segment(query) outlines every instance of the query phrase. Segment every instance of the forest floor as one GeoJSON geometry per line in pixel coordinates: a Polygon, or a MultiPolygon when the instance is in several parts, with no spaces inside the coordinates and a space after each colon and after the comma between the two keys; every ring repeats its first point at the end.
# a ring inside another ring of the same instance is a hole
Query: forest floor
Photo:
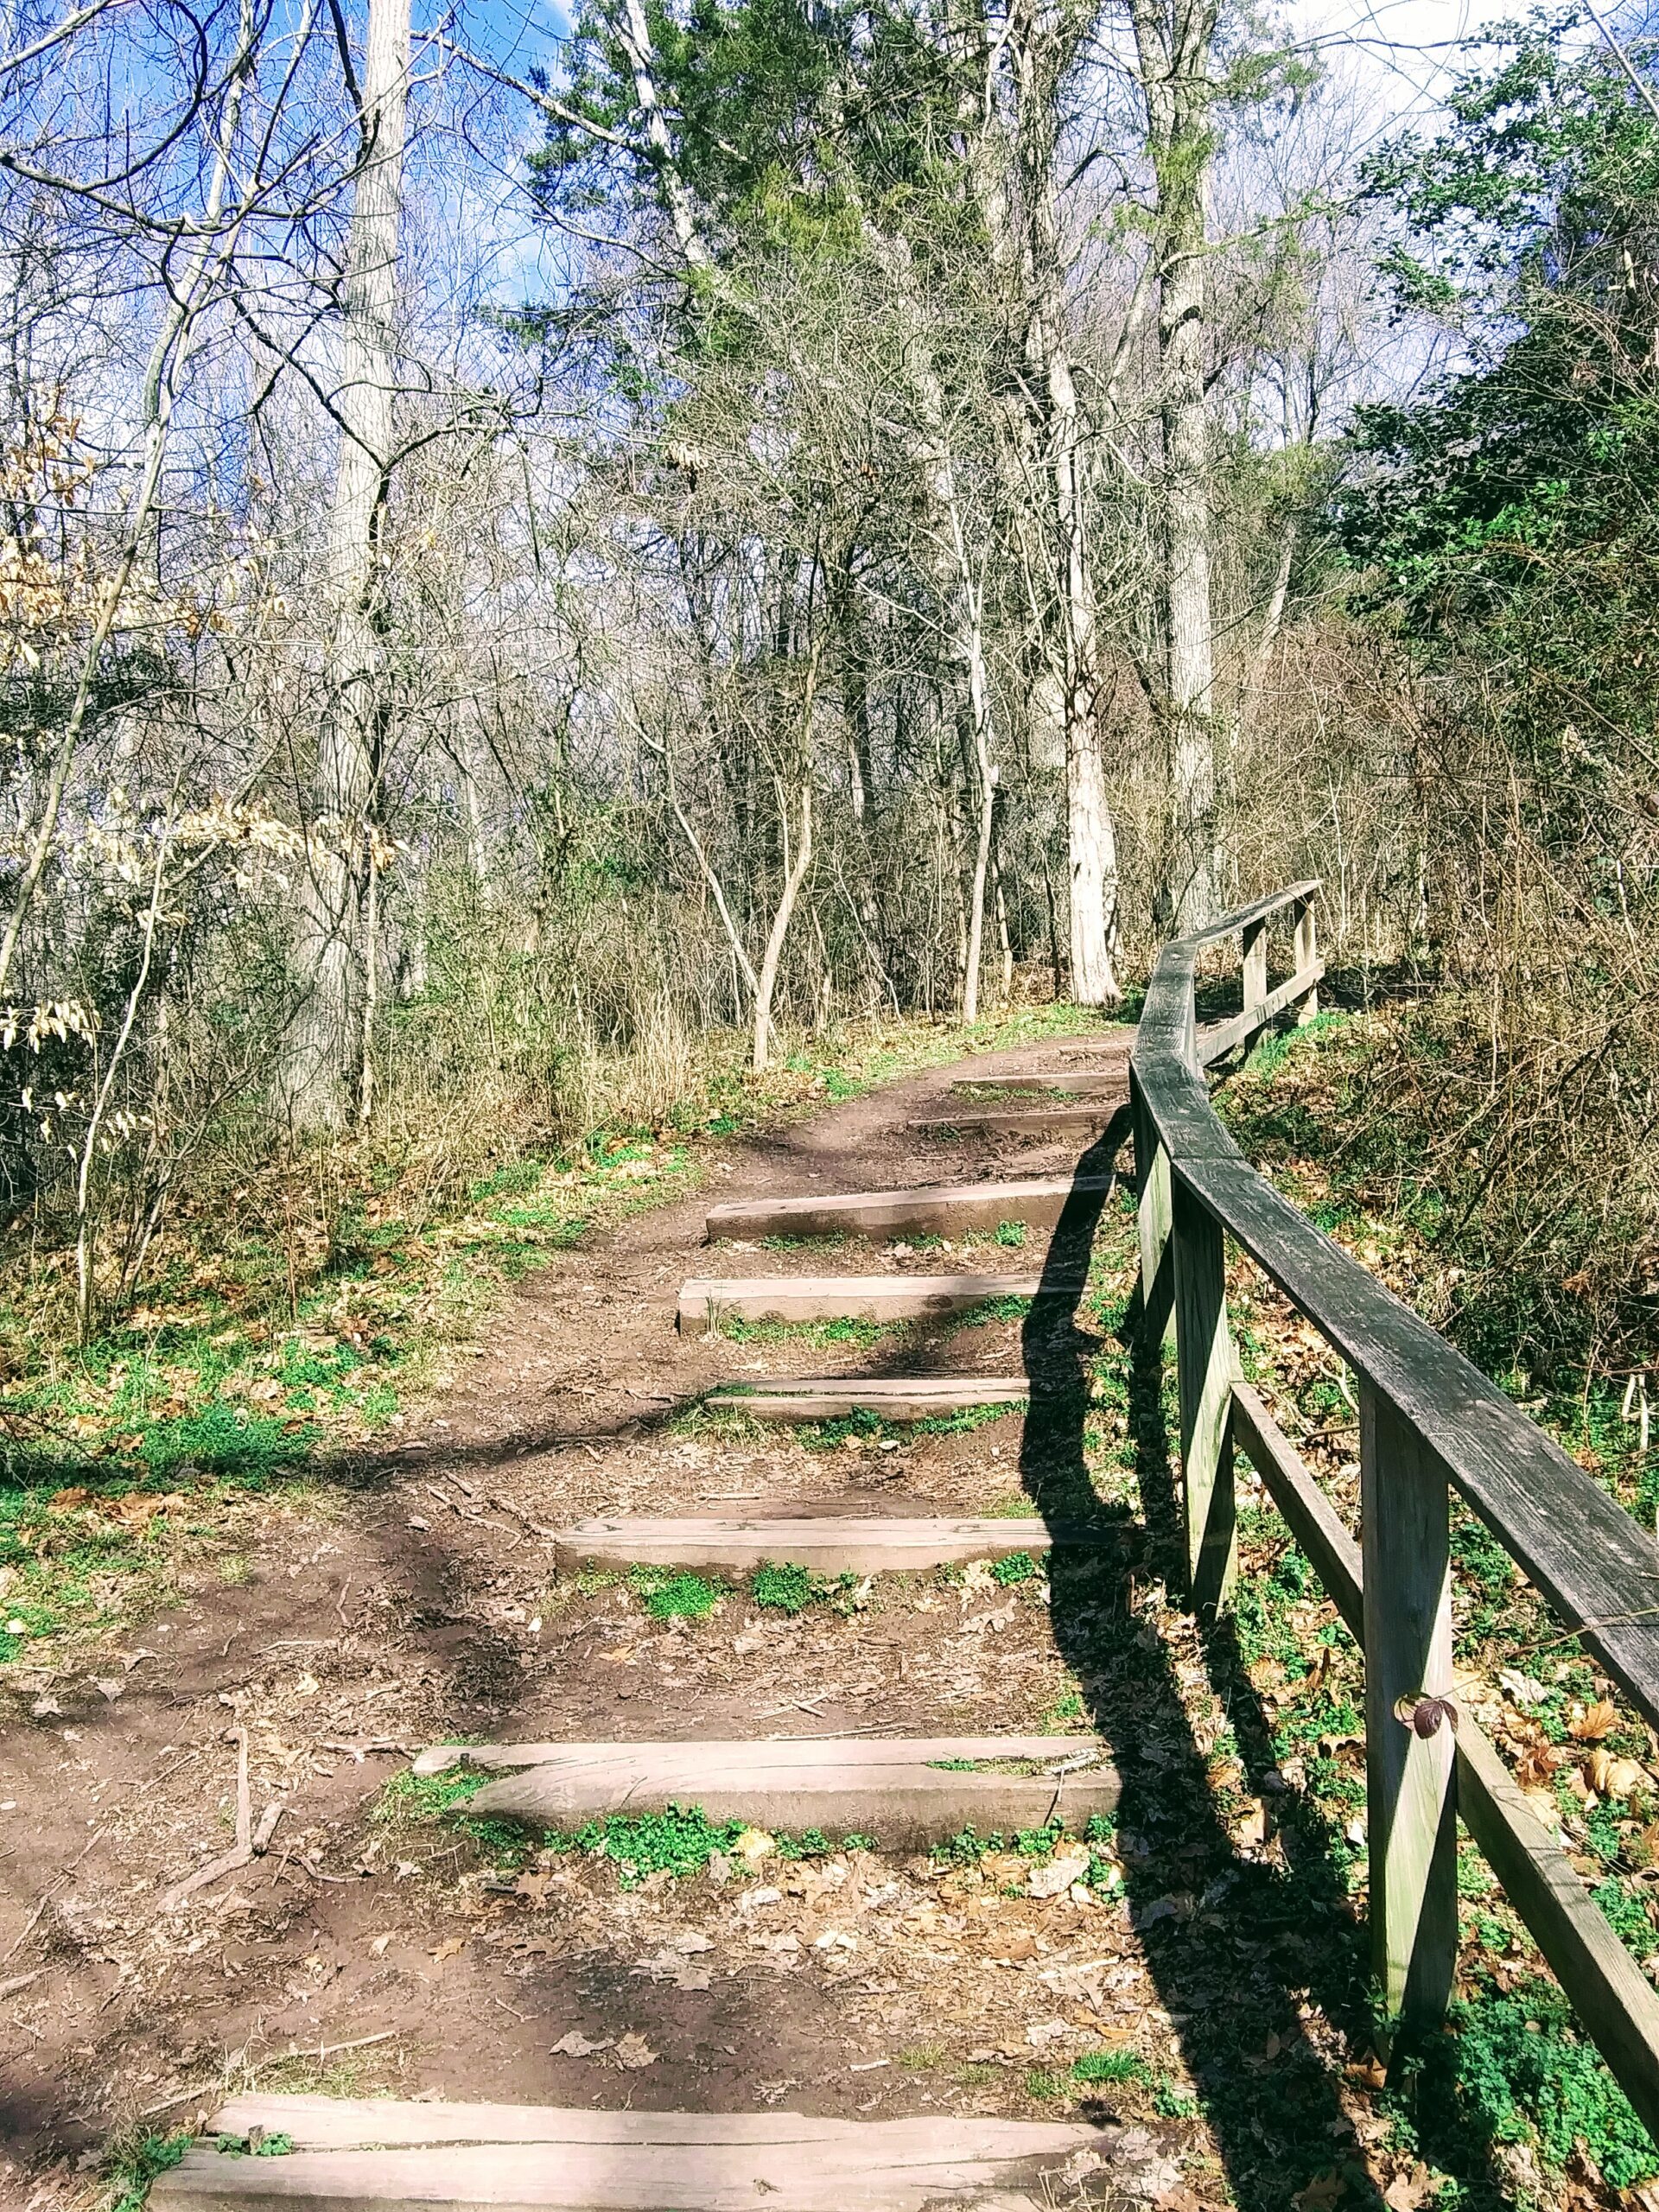
{"type": "MultiPolygon", "coordinates": [[[[1060,1334],[1090,1381],[1074,1421],[979,1414],[887,1430],[868,1421],[788,1430],[702,1406],[715,1384],[789,1372],[1016,1371],[1034,1350],[1024,1310],[884,1332],[849,1324],[677,1335],[675,1295],[688,1274],[1018,1268],[1013,1239],[709,1249],[706,1201],[1070,1169],[1077,1146],[929,1141],[906,1124],[944,1106],[953,1071],[932,1071],[772,1130],[709,1139],[698,1157],[704,1190],[584,1231],[518,1286],[459,1377],[385,1441],[246,1492],[101,1629],[93,1617],[18,1647],[0,1675],[0,2205],[137,2204],[144,2172],[231,2088],[859,2116],[1078,2111],[1122,2125],[1142,2202],[1268,2212],[1349,2207],[1633,2202],[1597,2176],[1641,2179],[1591,2100],[1573,2107],[1565,2143],[1478,2130],[1429,2063],[1416,2093],[1383,2092],[1367,2012],[1356,1656],[1270,1512],[1247,1510],[1239,1619],[1205,1641],[1165,1592],[1176,1556],[1173,1488],[1120,1338],[1135,1274],[1132,1209],[1120,1193],[1100,1213],[1088,1291],[1060,1334]],[[927,1858],[647,1818],[545,1843],[467,1816],[465,1782],[411,1778],[411,1753],[453,1740],[1032,1732],[1094,1726],[1112,1745],[1124,1799],[1081,1880],[1040,1896],[1058,1837],[963,1838],[927,1858]],[[550,1529],[583,1515],[743,1510],[1046,1513],[1090,1490],[1114,1542],[1046,1576],[1027,1561],[799,1592],[785,1605],[691,1578],[556,1576],[550,1529]],[[250,1818],[283,1808],[268,1851],[174,1904],[166,1896],[234,1841],[243,1757],[250,1818]]],[[[1567,2040],[1510,1918],[1471,1869],[1470,1973],[1498,1976],[1471,2031],[1525,2095],[1504,2023],[1559,2073],[1567,2040]]],[[[1338,1489],[1348,1469],[1330,1368],[1262,1286],[1239,1282],[1235,1306],[1247,1362],[1301,1417],[1338,1489]]],[[[1125,1071],[1126,1030],[1090,1040],[1114,1076],[1125,1071]]],[[[66,1525],[101,1503],[72,1486],[50,1510],[66,1525]]],[[[975,1062],[976,1070],[1037,1065],[1027,1046],[975,1062]]]]}

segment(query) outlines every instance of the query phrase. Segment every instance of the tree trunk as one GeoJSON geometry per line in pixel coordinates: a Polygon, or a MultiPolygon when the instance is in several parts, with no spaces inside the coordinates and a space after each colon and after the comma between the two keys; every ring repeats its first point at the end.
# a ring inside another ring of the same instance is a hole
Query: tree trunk
{"type": "Polygon", "coordinates": [[[1010,16],[1025,230],[1023,263],[1027,295],[1027,352],[1045,403],[1040,461],[1051,563],[1050,602],[1044,625],[1050,664],[1058,681],[1066,764],[1071,995],[1080,1004],[1112,1005],[1122,996],[1111,959],[1118,893],[1116,849],[1098,728],[1099,656],[1084,510],[1082,422],[1066,327],[1064,253],[1057,200],[1058,146],[1057,94],[1065,60],[1056,27],[1024,0],[1010,16]]]}
{"type": "Polygon", "coordinates": [[[1165,899],[1178,928],[1191,929],[1215,917],[1218,885],[1215,812],[1216,733],[1211,582],[1211,438],[1205,391],[1207,187],[1213,156],[1209,64],[1217,13],[1216,0],[1133,0],[1133,12],[1159,218],[1156,242],[1163,436],[1165,670],[1161,707],[1168,753],[1170,830],[1165,899]]]}
{"type": "MultiPolygon", "coordinates": [[[[772,1007],[778,971],[795,905],[811,858],[813,847],[811,774],[810,766],[804,770],[800,793],[800,830],[787,863],[785,884],[766,941],[755,996],[753,1056],[753,1070],[762,1071],[767,1067],[772,1028],[772,1007]]],[[[788,818],[786,798],[780,780],[779,786],[779,804],[788,848],[788,818]]]]}
{"type": "Polygon", "coordinates": [[[383,532],[393,463],[398,251],[410,47],[410,0],[371,0],[359,111],[362,139],[342,296],[341,375],[336,402],[341,439],[329,537],[328,588],[332,613],[315,774],[311,852],[302,903],[300,944],[302,978],[311,988],[291,1051],[289,1088],[296,1117],[302,1125],[340,1127],[346,1120],[361,1045],[362,929],[367,888],[368,828],[377,800],[385,706],[385,663],[387,620],[383,532]]]}

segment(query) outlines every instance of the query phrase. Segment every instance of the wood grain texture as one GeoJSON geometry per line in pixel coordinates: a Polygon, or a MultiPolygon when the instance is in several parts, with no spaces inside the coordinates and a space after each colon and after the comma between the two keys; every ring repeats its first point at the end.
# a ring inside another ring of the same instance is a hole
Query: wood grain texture
{"type": "Polygon", "coordinates": [[[885,1192],[799,1196],[723,1205],[709,1209],[705,1223],[708,1239],[778,1236],[812,1236],[841,1234],[941,1233],[995,1228],[1006,1220],[1033,1227],[1052,1227],[1072,1194],[1110,1196],[1116,1178],[1106,1176],[1061,1176],[958,1185],[938,1185],[885,1192]]]}
{"type": "Polygon", "coordinates": [[[1424,1737],[1397,1716],[1399,1703],[1451,1695],[1452,1665],[1447,1487],[1444,1472],[1412,1427],[1370,1386],[1362,1384],[1360,1400],[1370,1911],[1374,1968],[1388,2013],[1421,2024],[1439,2018],[1449,1997],[1455,1967],[1457,1939],[1453,1731],[1448,1724],[1424,1737]]]}
{"type": "Polygon", "coordinates": [[[704,1402],[709,1408],[741,1411],[760,1419],[811,1421],[831,1419],[863,1408],[895,1421],[920,1420],[951,1411],[987,1406],[1024,1404],[1030,1393],[1025,1376],[964,1376],[930,1377],[853,1377],[784,1379],[730,1388],[712,1393],[704,1402]]]}
{"type": "MultiPolygon", "coordinates": [[[[1318,965],[1316,922],[1314,901],[1310,894],[1299,899],[1293,908],[1294,931],[1294,964],[1300,973],[1310,972],[1318,965]]],[[[1298,1021],[1304,1024],[1317,1015],[1319,1002],[1317,988],[1313,986],[1300,995],[1297,1002],[1298,1021]]]]}
{"type": "Polygon", "coordinates": [[[1268,993],[1268,918],[1262,917],[1243,925],[1241,931],[1242,948],[1242,992],[1243,1014],[1247,1017],[1258,1014],[1268,993]]]}
{"type": "MultiPolygon", "coordinates": [[[[587,1566],[616,1569],[639,1563],[680,1566],[741,1577],[766,1563],[796,1563],[819,1573],[919,1571],[940,1564],[1047,1551],[1055,1539],[1041,1518],[796,1516],[593,1519],[555,1531],[555,1560],[559,1573],[574,1573],[587,1566]]],[[[1061,1532],[1059,1541],[1087,1541],[1081,1532],[1061,1532]]]]}
{"type": "Polygon", "coordinates": [[[1236,1572],[1236,1519],[1230,1416],[1235,1362],[1226,1312],[1224,1244],[1221,1230],[1208,1212],[1177,1183],[1173,1188],[1173,1243],[1183,1495],[1189,1595],[1194,1611],[1212,1616],[1224,1606],[1236,1572]]]}
{"type": "Polygon", "coordinates": [[[222,2212],[265,2203],[296,2212],[746,2212],[770,2202],[796,2212],[923,2212],[924,2206],[982,2207],[1048,2199],[1065,2162],[1085,2152],[1109,2158],[1113,2137],[1081,2123],[1007,2121],[965,2114],[870,2123],[819,2120],[790,2113],[720,2115],[248,2095],[232,2100],[213,2115],[213,2130],[240,2137],[255,2126],[291,2137],[295,2149],[285,2158],[230,2158],[204,2142],[153,2185],[151,2212],[222,2212]]]}
{"type": "Polygon", "coordinates": [[[1132,1079],[1131,1102],[1137,1183],[1137,1230],[1142,1304],[1139,1326],[1141,1344],[1149,1352],[1173,1334],[1174,1295],[1170,1172],[1169,1160],[1136,1083],[1132,1079]]]}
{"type": "Polygon", "coordinates": [[[1037,1738],[893,1739],[837,1738],[435,1747],[416,1762],[416,1771],[428,1774],[462,1762],[504,1771],[469,1801],[469,1811],[556,1827],[612,1813],[661,1811],[670,1805],[697,1805],[714,1821],[734,1819],[765,1828],[870,1834],[887,1847],[918,1848],[947,1840],[969,1824],[979,1830],[1029,1828],[1058,1818],[1076,1826],[1116,1806],[1120,1783],[1097,1738],[1037,1738]],[[1051,1771],[1084,1757],[1096,1763],[1071,1771],[1051,1771]],[[985,1770],[1013,1761],[1020,1772],[985,1770]],[[983,1763],[969,1771],[956,1763],[983,1763]]]}

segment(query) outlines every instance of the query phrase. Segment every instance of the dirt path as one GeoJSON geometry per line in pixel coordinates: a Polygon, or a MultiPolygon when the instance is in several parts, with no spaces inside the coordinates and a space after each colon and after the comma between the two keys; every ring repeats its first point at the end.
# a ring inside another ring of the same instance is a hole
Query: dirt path
{"type": "MultiPolygon", "coordinates": [[[[205,1581],[116,1649],[6,1714],[0,1761],[0,2141],[21,2171],[88,2152],[122,2125],[175,2126],[225,2077],[556,2102],[616,2100],[739,2110],[784,2097],[826,2113],[1026,2108],[1025,2068],[1076,2044],[1048,1969],[1092,1957],[1084,2011],[1102,2028],[1145,2011],[1146,1989],[1121,1912],[1008,1900],[978,1871],[957,1884],[861,1853],[731,1881],[619,1886],[613,1869],[567,1859],[506,1896],[442,1825],[375,1819],[384,1786],[423,1743],[474,1735],[557,1738],[1014,1731],[1051,1725],[1069,1685],[1039,1597],[1015,1590],[989,1629],[931,1583],[882,1586],[859,1615],[761,1616],[734,1593],[705,1622],[648,1622],[624,1588],[583,1597],[555,1589],[548,1528],[589,1511],[712,1511],[760,1497],[853,1510],[1017,1509],[1020,1417],[887,1448],[808,1450],[788,1429],[729,1438],[675,1416],[719,1380],[764,1374],[912,1369],[1019,1371],[1016,1324],[920,1331],[877,1345],[709,1342],[674,1333],[674,1296],[686,1274],[1027,1265],[988,1242],[965,1260],[867,1245],[709,1252],[702,1219],[714,1198],[879,1187],[1070,1166],[1077,1142],[935,1141],[905,1123],[948,1107],[951,1070],[901,1083],[713,1159],[706,1190],[558,1259],[505,1311],[462,1387],[432,1411],[396,1459],[324,1498],[273,1503],[243,1582],[205,1581]],[[238,1730],[248,1733],[251,1811],[285,1807],[270,1852],[166,1914],[163,1893],[233,1841],[238,1730]]],[[[1052,1046],[985,1056],[984,1069],[1052,1065],[1052,1046]]],[[[1121,1076],[1128,1036],[1102,1038],[1101,1062],[1121,1076]]]]}

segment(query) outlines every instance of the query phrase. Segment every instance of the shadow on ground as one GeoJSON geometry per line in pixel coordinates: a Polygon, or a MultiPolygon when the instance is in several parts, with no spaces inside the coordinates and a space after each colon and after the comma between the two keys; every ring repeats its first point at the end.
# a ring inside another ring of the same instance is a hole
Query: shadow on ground
{"type": "MultiPolygon", "coordinates": [[[[1243,1857],[1226,1830],[1182,1701],[1173,1649],[1137,1605],[1137,1592],[1156,1580],[1181,1588],[1181,1528],[1165,1438],[1158,1358],[1133,1363],[1130,1404],[1142,1517],[1118,1506],[1129,1539],[1114,1553],[1057,1550],[1052,1572],[1052,1630],[1058,1649],[1081,1684],[1091,1723],[1110,1745],[1123,1781],[1118,1832],[1131,1907],[1162,2005],[1171,2014],[1240,2212],[1282,2212],[1317,2176],[1342,2172],[1344,2207],[1380,2208],[1382,2200],[1356,2158],[1337,2078],[1303,2032],[1302,2006],[1313,2003],[1363,2047],[1369,2015],[1363,1944],[1338,1871],[1322,1847],[1319,1821],[1286,1821],[1281,1865],[1243,1857]]],[[[1106,1339],[1079,1326],[1077,1281],[1089,1266],[1103,1202],[1093,1195],[1071,1201],[1050,1244],[1043,1292],[1033,1303],[1023,1339],[1031,1397],[1021,1457],[1025,1487],[1051,1527],[1085,1520],[1102,1511],[1087,1466],[1085,1430],[1093,1363],[1108,1351],[1106,1339]]],[[[1268,1727],[1224,1623],[1207,1638],[1205,1663],[1237,1735],[1253,1792],[1274,1764],[1268,1727]]],[[[1078,1162],[1079,1172],[1098,1174],[1114,1163],[1128,1136],[1128,1110],[1078,1162]]]]}

